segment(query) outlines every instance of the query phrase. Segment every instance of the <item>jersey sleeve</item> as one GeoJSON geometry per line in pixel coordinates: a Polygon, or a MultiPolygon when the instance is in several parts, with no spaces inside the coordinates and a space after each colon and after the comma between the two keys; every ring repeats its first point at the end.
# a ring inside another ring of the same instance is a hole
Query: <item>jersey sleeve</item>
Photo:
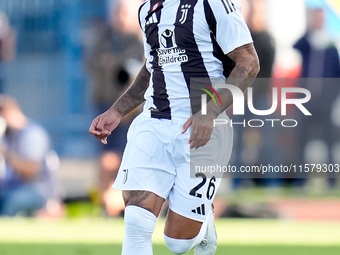
{"type": "Polygon", "coordinates": [[[246,24],[242,14],[241,8],[239,4],[236,0],[206,0],[205,5],[205,15],[211,31],[213,34],[217,43],[218,43],[224,54],[227,54],[239,47],[253,42],[250,32],[246,24]]]}

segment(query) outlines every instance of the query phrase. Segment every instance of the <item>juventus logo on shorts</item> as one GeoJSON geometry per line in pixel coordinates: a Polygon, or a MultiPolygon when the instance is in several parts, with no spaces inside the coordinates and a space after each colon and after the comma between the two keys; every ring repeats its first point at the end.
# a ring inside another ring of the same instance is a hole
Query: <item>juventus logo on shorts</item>
{"type": "Polygon", "coordinates": [[[234,3],[233,4],[232,0],[221,0],[225,9],[227,13],[228,14],[233,12],[237,10],[236,9],[234,3]]]}
{"type": "Polygon", "coordinates": [[[183,5],[182,4],[181,9],[182,15],[180,19],[179,20],[180,23],[183,24],[184,24],[187,18],[188,11],[191,7],[191,5],[187,4],[183,5]]]}
{"type": "Polygon", "coordinates": [[[128,176],[128,169],[124,169],[123,171],[124,173],[123,184],[125,184],[127,180],[128,176]]]}
{"type": "Polygon", "coordinates": [[[200,215],[205,215],[205,204],[200,205],[202,206],[197,207],[197,208],[192,210],[192,212],[200,215]]]}

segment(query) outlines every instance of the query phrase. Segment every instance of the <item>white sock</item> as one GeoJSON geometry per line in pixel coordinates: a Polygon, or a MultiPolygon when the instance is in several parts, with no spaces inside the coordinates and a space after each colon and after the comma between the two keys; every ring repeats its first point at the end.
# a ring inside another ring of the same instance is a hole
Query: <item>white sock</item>
{"type": "Polygon", "coordinates": [[[125,233],[122,250],[122,255],[153,255],[152,242],[152,236],[155,226],[157,218],[154,214],[147,210],[138,206],[128,205],[125,209],[124,219],[125,225],[125,233]]]}

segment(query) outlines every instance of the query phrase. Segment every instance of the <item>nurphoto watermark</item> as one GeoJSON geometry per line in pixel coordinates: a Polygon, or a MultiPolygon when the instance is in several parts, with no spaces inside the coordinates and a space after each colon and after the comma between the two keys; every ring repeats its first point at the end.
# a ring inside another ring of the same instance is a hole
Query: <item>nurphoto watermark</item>
{"type": "Polygon", "coordinates": [[[340,79],[323,79],[319,78],[307,79],[256,79],[251,86],[244,90],[234,84],[242,84],[242,81],[232,80],[233,85],[224,79],[191,79],[190,88],[190,97],[193,114],[199,113],[207,116],[210,107],[223,105],[227,101],[232,101],[232,106],[217,117],[213,122],[214,130],[207,145],[197,150],[190,150],[191,176],[195,177],[203,175],[207,177],[248,178],[271,178],[278,179],[312,178],[340,178],[340,79]]]}

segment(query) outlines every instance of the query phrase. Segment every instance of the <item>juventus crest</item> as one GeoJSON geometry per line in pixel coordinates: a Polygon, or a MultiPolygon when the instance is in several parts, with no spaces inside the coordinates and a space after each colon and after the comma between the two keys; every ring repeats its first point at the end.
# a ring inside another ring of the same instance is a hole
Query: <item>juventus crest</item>
{"type": "Polygon", "coordinates": [[[181,8],[182,15],[180,19],[179,20],[180,23],[183,24],[184,24],[187,18],[187,16],[188,12],[191,7],[191,5],[189,4],[184,4],[186,5],[182,5],[181,8]]]}

